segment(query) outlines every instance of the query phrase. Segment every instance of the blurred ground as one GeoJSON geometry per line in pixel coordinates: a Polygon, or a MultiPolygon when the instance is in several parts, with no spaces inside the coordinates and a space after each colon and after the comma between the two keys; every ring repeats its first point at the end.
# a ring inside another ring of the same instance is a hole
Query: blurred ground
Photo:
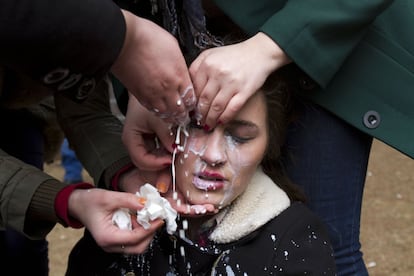
{"type": "MultiPolygon", "coordinates": [[[[365,261],[372,276],[409,276],[414,275],[414,223],[414,161],[380,142],[375,141],[373,147],[368,172],[363,204],[361,238],[365,261]]],[[[82,234],[82,230],[66,229],[59,225],[48,235],[50,254],[50,276],[63,276],[66,268],[68,252],[82,234]]],[[[63,172],[58,161],[53,164],[46,166],[46,171],[61,179],[63,172]]],[[[90,179],[85,172],[85,180],[90,179]]]]}
{"type": "Polygon", "coordinates": [[[404,276],[414,275],[414,227],[414,161],[391,148],[379,142],[375,142],[373,148],[369,166],[363,203],[361,236],[364,259],[369,268],[370,275],[381,276],[389,276],[393,275],[404,276]]]}

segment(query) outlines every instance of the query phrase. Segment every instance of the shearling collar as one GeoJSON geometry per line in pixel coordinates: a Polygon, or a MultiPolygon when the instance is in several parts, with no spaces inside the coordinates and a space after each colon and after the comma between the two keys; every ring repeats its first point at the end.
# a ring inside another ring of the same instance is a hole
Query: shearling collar
{"type": "Polygon", "coordinates": [[[233,203],[218,214],[220,219],[216,227],[209,237],[209,239],[217,243],[227,243],[235,241],[251,233],[269,221],[290,206],[290,201],[286,193],[281,189],[259,168],[254,175],[250,183],[244,193],[237,198],[233,203]]]}

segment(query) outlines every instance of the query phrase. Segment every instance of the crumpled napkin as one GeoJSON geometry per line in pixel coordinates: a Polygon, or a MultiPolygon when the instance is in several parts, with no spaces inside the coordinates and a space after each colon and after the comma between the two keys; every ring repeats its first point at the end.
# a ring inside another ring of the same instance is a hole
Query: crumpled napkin
{"type": "MultiPolygon", "coordinates": [[[[148,229],[150,226],[150,221],[154,220],[158,218],[165,220],[166,224],[166,229],[169,234],[173,234],[177,228],[176,217],[177,219],[177,212],[173,209],[168,201],[160,195],[156,188],[148,183],[140,187],[140,192],[136,193],[137,197],[145,198],[145,204],[143,208],[137,212],[137,220],[139,224],[143,226],[144,229],[148,229]]],[[[115,212],[112,218],[112,222],[120,228],[132,230],[131,218],[128,209],[122,208],[115,212]]]]}

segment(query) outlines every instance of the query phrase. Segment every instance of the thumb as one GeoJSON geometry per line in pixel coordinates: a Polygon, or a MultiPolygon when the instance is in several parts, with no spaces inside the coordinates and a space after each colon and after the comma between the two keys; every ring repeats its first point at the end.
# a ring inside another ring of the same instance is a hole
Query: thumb
{"type": "Polygon", "coordinates": [[[160,194],[163,194],[167,193],[171,185],[171,180],[172,178],[171,171],[170,169],[166,169],[164,170],[159,172],[158,179],[157,177],[156,183],[156,187],[160,194]]]}
{"type": "Polygon", "coordinates": [[[110,194],[111,200],[114,204],[113,203],[113,208],[125,208],[135,210],[139,210],[143,208],[144,206],[140,203],[139,199],[135,194],[124,192],[108,191],[110,194]]]}

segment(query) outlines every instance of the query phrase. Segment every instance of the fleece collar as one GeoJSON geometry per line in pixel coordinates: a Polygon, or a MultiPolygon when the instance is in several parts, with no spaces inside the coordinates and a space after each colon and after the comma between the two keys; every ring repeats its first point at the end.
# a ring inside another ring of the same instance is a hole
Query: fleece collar
{"type": "Polygon", "coordinates": [[[290,201],[286,193],[280,188],[259,168],[254,175],[250,183],[244,193],[237,198],[233,203],[219,213],[218,216],[220,219],[216,227],[209,237],[209,239],[217,243],[227,243],[235,241],[253,232],[290,206],[290,201]]]}

